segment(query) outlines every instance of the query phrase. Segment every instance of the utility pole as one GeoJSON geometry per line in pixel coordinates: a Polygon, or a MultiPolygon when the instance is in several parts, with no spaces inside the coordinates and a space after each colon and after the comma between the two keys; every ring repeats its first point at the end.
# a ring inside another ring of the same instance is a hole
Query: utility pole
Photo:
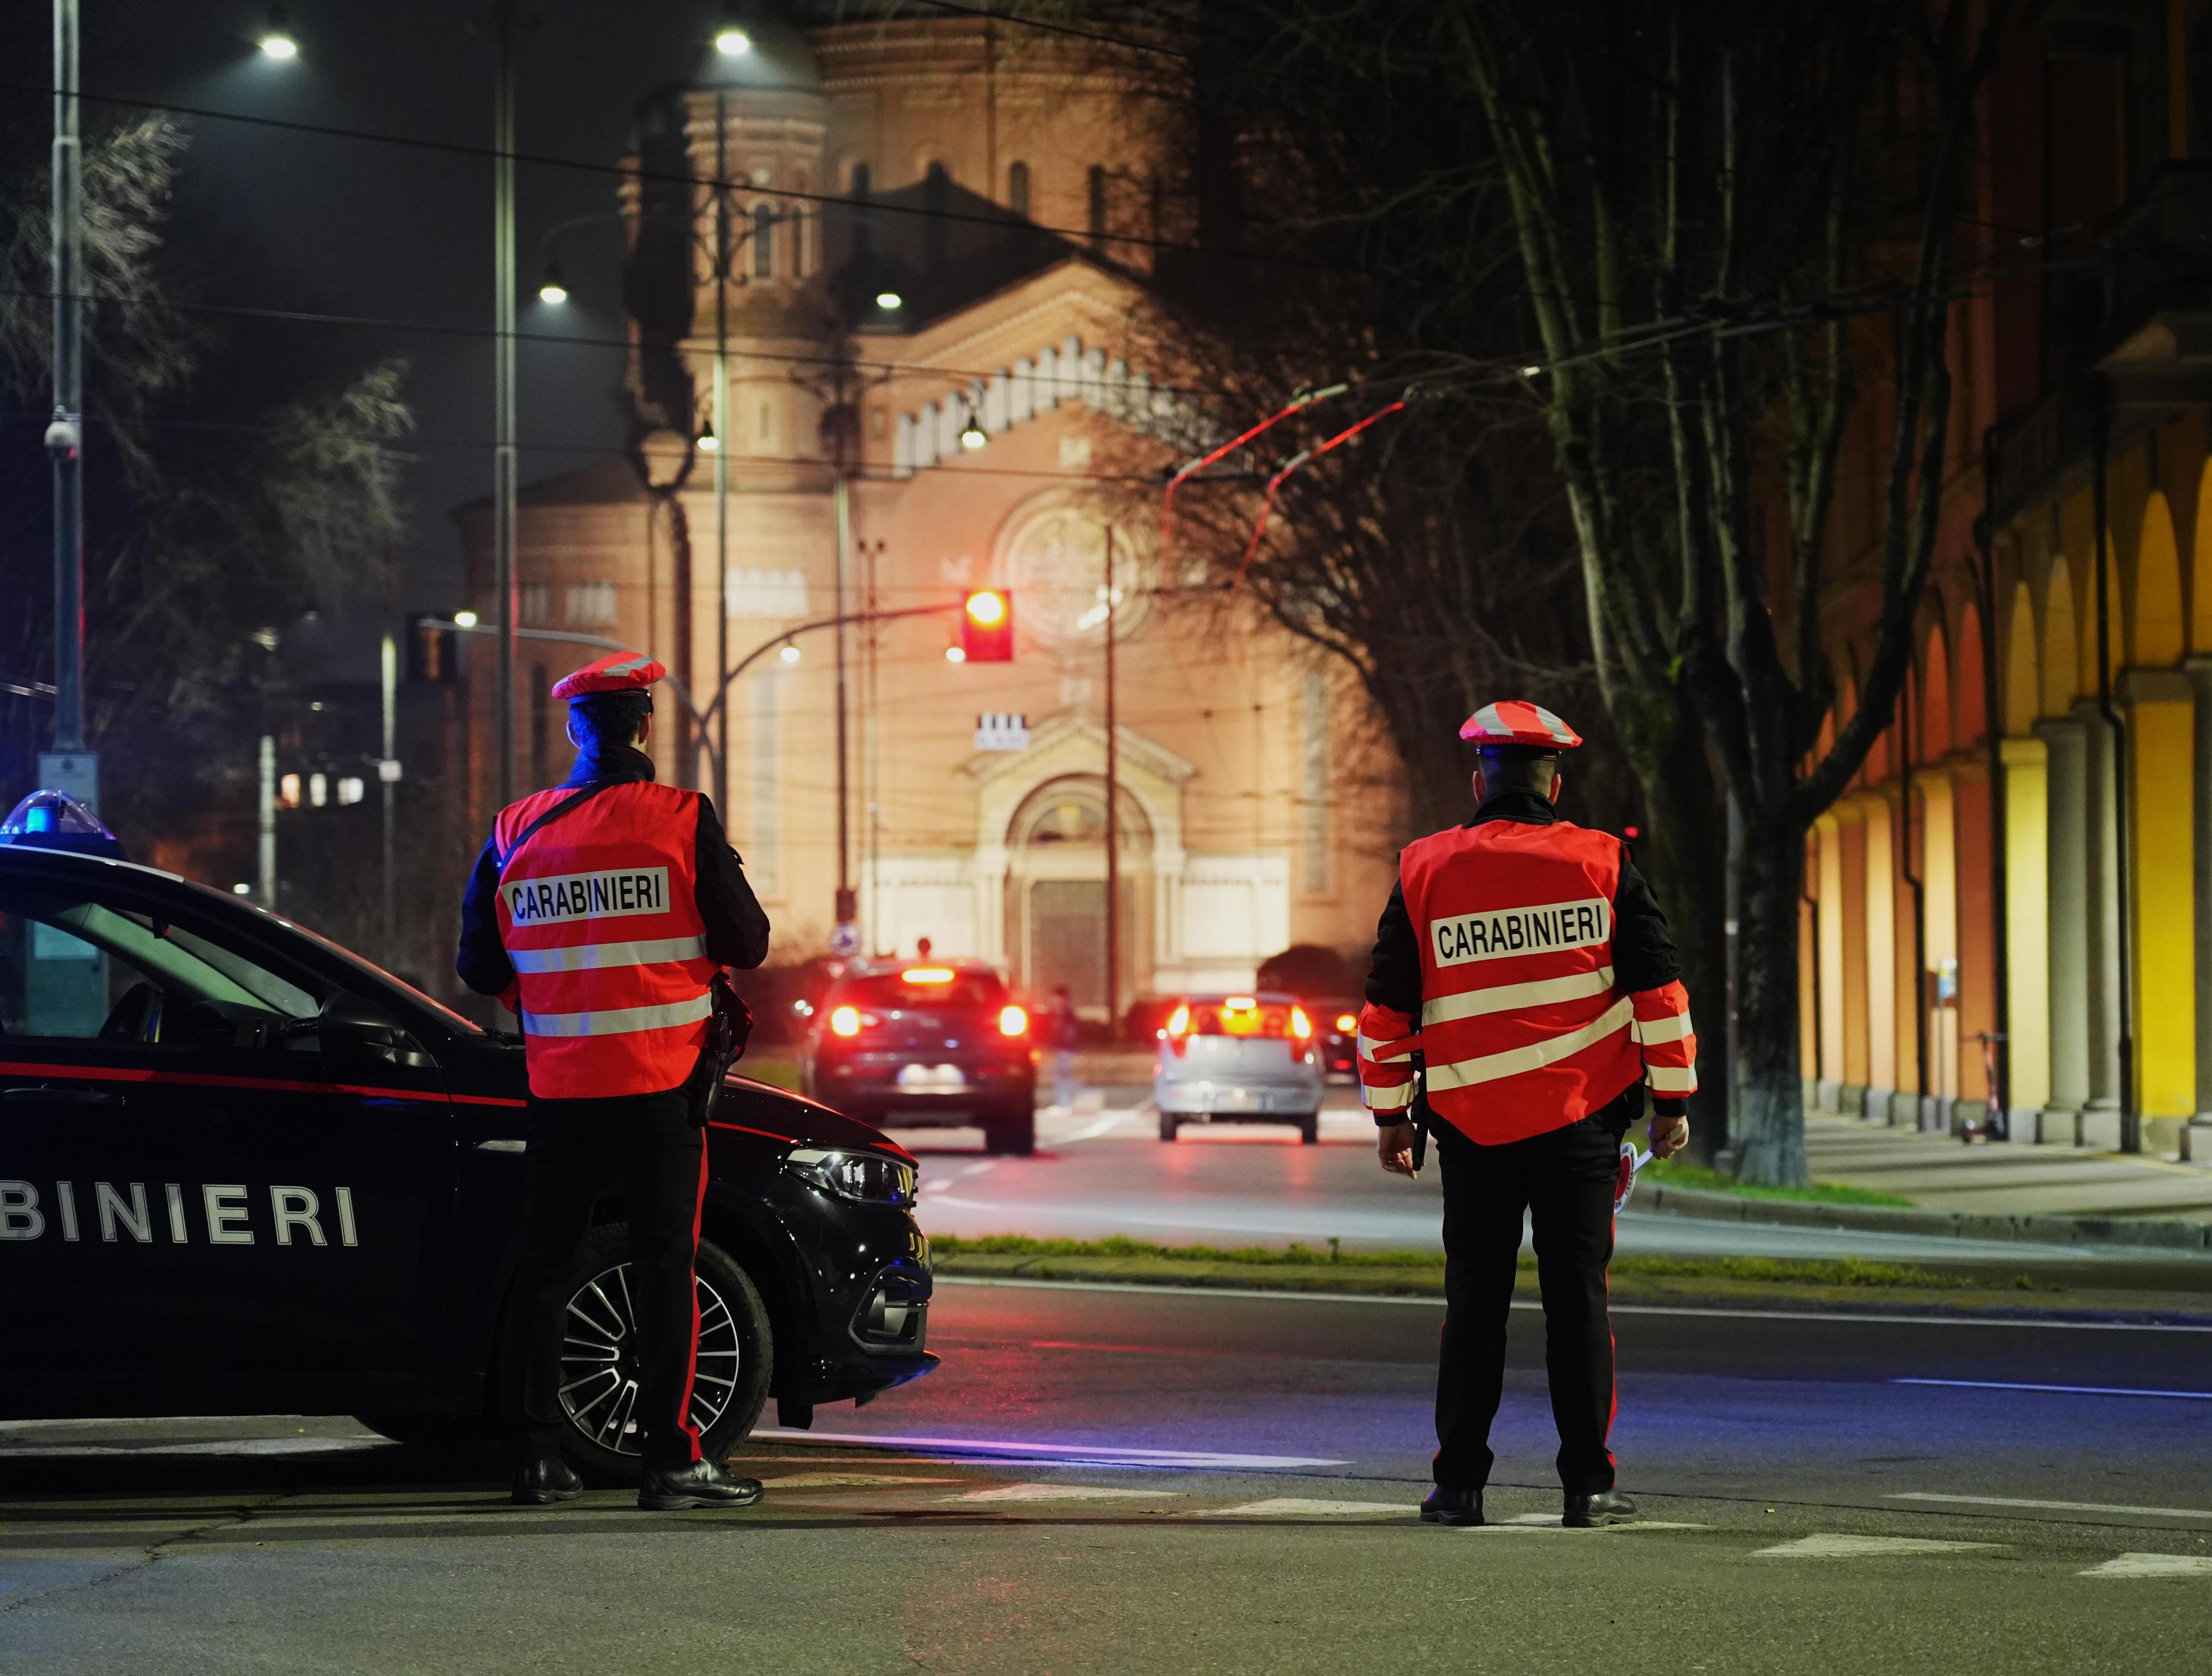
{"type": "Polygon", "coordinates": [[[515,40],[518,0],[495,0],[492,15],[495,45],[495,483],[493,524],[495,611],[497,632],[496,782],[500,807],[513,802],[515,790],[514,635],[519,623],[519,586],[516,572],[517,483],[515,335],[516,285],[514,174],[515,40]]]}
{"type": "Polygon", "coordinates": [[[383,635],[380,648],[381,707],[381,754],[378,766],[381,799],[382,853],[381,956],[387,969],[396,965],[395,816],[397,784],[400,768],[396,754],[397,647],[392,635],[383,635]]]}
{"type": "MultiPolygon", "coordinates": [[[[836,937],[840,944],[851,941],[856,933],[856,898],[850,875],[848,630],[848,569],[851,543],[849,478],[846,432],[842,410],[837,416],[833,501],[836,556],[834,607],[836,619],[835,673],[836,774],[837,883],[835,902],[836,937]]],[[[843,368],[838,368],[837,394],[841,410],[845,398],[843,368]]]]}
{"type": "MultiPolygon", "coordinates": [[[[726,306],[732,265],[727,221],[726,89],[716,88],[715,235],[715,353],[714,370],[714,423],[715,440],[713,486],[716,509],[717,582],[716,634],[717,692],[727,677],[729,656],[729,556],[728,536],[729,455],[732,442],[730,416],[726,306]]],[[[714,796],[726,822],[729,819],[729,729],[726,707],[718,720],[714,796]]]]}
{"type": "Polygon", "coordinates": [[[277,908],[276,806],[276,743],[272,735],[264,735],[259,741],[259,771],[257,895],[261,906],[273,914],[277,908]]]}
{"type": "Polygon", "coordinates": [[[40,762],[40,781],[94,804],[98,797],[97,760],[85,752],[83,677],[84,611],[82,316],[82,159],[80,124],[78,0],[54,0],[51,226],[54,410],[45,440],[52,461],[55,646],[53,751],[40,762]]]}
{"type": "Polygon", "coordinates": [[[1110,522],[1105,525],[1105,613],[1104,683],[1106,811],[1105,817],[1105,982],[1109,1041],[1118,1041],[1120,1031],[1120,954],[1118,825],[1118,737],[1117,732],[1115,546],[1114,527],[1110,522]]]}

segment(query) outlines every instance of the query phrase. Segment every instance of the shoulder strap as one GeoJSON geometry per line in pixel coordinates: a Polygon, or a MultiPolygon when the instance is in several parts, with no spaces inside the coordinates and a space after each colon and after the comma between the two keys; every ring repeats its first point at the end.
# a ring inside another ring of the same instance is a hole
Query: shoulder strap
{"type": "Polygon", "coordinates": [[[629,782],[612,780],[595,780],[582,786],[538,817],[520,832],[499,858],[498,871],[502,878],[507,865],[526,841],[543,828],[598,793],[615,785],[629,782]]]}

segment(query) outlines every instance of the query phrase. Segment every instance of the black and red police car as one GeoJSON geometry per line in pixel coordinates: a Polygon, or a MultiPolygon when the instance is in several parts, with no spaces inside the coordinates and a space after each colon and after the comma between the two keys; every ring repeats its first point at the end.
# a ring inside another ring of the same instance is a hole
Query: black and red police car
{"type": "MultiPolygon", "coordinates": [[[[82,808],[34,796],[0,831],[0,1284],[9,1306],[0,1418],[237,1412],[349,1413],[402,1442],[459,1442],[494,1433],[512,1358],[508,1327],[528,1130],[520,1039],[484,1030],[331,942],[234,897],[127,861],[82,808]]],[[[914,1159],[876,1131],[804,1097],[732,1076],[712,1123],[697,1274],[702,1329],[694,1415],[714,1455],[743,1438],[772,1396],[783,1424],[805,1425],[821,1403],[868,1399],[934,1366],[923,1342],[931,1284],[927,1241],[914,1220],[914,1159]]],[[[610,1197],[574,1265],[564,1380],[568,1454],[598,1482],[635,1477],[635,1384],[622,1206],[610,1197]]]]}

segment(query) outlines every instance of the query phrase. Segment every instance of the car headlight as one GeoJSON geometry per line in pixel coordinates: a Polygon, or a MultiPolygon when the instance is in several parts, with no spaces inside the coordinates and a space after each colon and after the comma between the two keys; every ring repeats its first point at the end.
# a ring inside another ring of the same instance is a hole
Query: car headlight
{"type": "Polygon", "coordinates": [[[801,1147],[787,1155],[784,1166],[793,1175],[827,1193],[861,1204],[911,1206],[915,1200],[915,1170],[911,1166],[878,1153],[801,1147]]]}

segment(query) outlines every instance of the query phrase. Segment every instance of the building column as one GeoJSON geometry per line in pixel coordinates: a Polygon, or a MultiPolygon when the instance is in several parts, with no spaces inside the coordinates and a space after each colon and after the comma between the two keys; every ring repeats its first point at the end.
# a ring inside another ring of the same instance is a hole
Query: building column
{"type": "Polygon", "coordinates": [[[2193,867],[2194,904],[2196,1037],[2196,1128],[2200,1146],[2192,1150],[2193,1157],[2204,1157],[2203,1146],[2212,1146],[2212,657],[2189,658],[2185,666],[2195,701],[2192,808],[2198,838],[2193,867]]]}
{"type": "Polygon", "coordinates": [[[1923,797],[1921,831],[1925,923],[1925,968],[1918,987],[1928,1014],[1926,1085],[1922,1090],[1917,1127],[1931,1133],[1950,1133],[1959,1087],[1959,972],[1956,795],[1947,766],[1917,770],[1914,780],[1923,797]]]}
{"type": "Polygon", "coordinates": [[[2113,799],[2115,757],[2113,736],[2093,698],[2076,701],[2074,714],[2083,724],[2087,750],[2085,825],[2087,853],[2087,1017],[2089,1028],[2088,1094],[2080,1122],[2077,1144],[2100,1151],[2116,1151],[2119,1141],[2118,1116],[2119,962],[2118,819],[2113,799]]]}
{"type": "Polygon", "coordinates": [[[2129,670],[2122,679],[2122,693],[2129,712],[2130,948],[2136,1037],[2135,1059],[2136,1107],[2147,1126],[2145,1151],[2178,1149],[2180,1128],[2196,1110],[2195,798],[2179,795],[2179,787],[2194,782],[2194,695],[2189,677],[2180,671],[2129,670]]]}
{"type": "Polygon", "coordinates": [[[2008,1056],[2010,1072],[2008,1133],[2016,1141],[2036,1141],[2041,1109],[2050,1103],[2051,1082],[2050,950],[2051,905],[2049,896],[2049,746],[2042,738],[2009,738],[2001,740],[2006,814],[2007,900],[2003,907],[2007,935],[2008,1056]]]}
{"type": "Polygon", "coordinates": [[[1954,1092],[1959,1102],[1985,1114],[1990,1093],[1988,1036],[1996,1029],[1996,912],[1992,871],[1994,854],[1992,787],[1986,755],[1979,750],[1954,758],[1949,766],[1953,791],[1955,840],[1956,993],[1951,1011],[1957,1039],[1954,1092]]]}
{"type": "Polygon", "coordinates": [[[1844,910],[1839,821],[1832,811],[1819,817],[1815,823],[1814,865],[1816,879],[1814,920],[1820,1011],[1814,1022],[1819,1048],[1820,1084],[1816,1103],[1822,1110],[1840,1111],[1839,1092],[1844,1081],[1844,996],[1845,982],[1843,928],[1844,910]]]}
{"type": "Polygon", "coordinates": [[[1855,794],[1840,801],[1835,810],[1838,825],[1839,928],[1840,1007],[1842,1054],[1836,1073],[1841,1080],[1838,1098],[1838,1109],[1850,1115],[1864,1115],[1870,1073],[1868,1035],[1867,841],[1865,799],[1855,794]]]}
{"type": "Polygon", "coordinates": [[[1867,981],[1868,1089],[1865,1114],[1869,1120],[1887,1123],[1899,1083],[1897,1000],[1899,887],[1893,787],[1870,793],[1864,802],[1866,910],[1864,926],[1867,981]]]}
{"type": "Polygon", "coordinates": [[[2039,1135],[2045,1143],[2076,1144],[2080,1114],[2090,1099],[2090,889],[2088,821],[2089,787],[2087,727],[2075,716],[2036,722],[2035,730],[2047,749],[2047,954],[2050,1089],[2039,1135]]]}

